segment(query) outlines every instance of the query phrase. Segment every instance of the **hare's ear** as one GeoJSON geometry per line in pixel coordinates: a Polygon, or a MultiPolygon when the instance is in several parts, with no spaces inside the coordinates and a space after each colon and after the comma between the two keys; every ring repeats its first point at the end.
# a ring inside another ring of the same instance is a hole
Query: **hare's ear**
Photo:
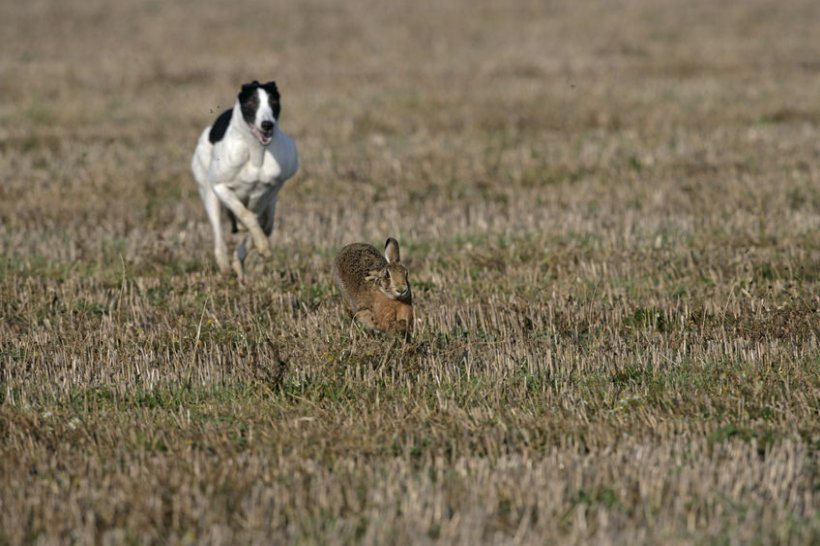
{"type": "Polygon", "coordinates": [[[378,270],[372,270],[367,273],[367,275],[365,278],[366,281],[371,282],[376,282],[380,280],[382,272],[378,270]]]}
{"type": "Polygon", "coordinates": [[[398,263],[400,260],[399,244],[398,244],[397,240],[391,237],[392,238],[388,238],[385,244],[385,257],[388,263],[398,263]]]}

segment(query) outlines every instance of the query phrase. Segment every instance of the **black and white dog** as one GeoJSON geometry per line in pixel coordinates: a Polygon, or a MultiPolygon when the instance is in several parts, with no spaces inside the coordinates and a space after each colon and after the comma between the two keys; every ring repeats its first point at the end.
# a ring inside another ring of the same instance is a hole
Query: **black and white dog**
{"type": "Polygon", "coordinates": [[[254,245],[263,257],[271,256],[269,237],[272,231],[278,192],[286,181],[298,171],[298,159],[296,145],[289,136],[279,129],[280,95],[274,81],[263,84],[254,81],[242,86],[233,108],[225,111],[200,136],[192,161],[192,170],[214,233],[216,261],[221,272],[229,272],[231,265],[241,281],[244,277],[244,261],[250,248],[254,245]],[[243,237],[237,246],[232,261],[229,262],[227,246],[222,232],[221,213],[224,208],[231,223],[233,233],[244,227],[251,237],[243,237]]]}

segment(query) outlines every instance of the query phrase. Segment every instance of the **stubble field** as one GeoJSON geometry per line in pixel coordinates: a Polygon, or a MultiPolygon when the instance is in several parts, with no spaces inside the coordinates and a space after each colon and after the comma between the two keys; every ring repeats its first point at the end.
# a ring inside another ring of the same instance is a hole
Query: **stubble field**
{"type": "Polygon", "coordinates": [[[814,0],[785,1],[399,2],[309,0],[301,2],[33,1],[0,3],[0,544],[238,543],[361,544],[816,544],[820,539],[820,454],[820,5],[814,0]],[[198,132],[231,103],[242,81],[276,79],[283,94],[282,126],[298,143],[302,168],[281,192],[270,261],[251,255],[246,287],[216,273],[209,226],[188,167],[198,132]],[[399,239],[415,293],[418,335],[409,344],[360,332],[347,318],[330,278],[330,261],[342,244],[361,240],[380,246],[389,235],[399,239]]]}

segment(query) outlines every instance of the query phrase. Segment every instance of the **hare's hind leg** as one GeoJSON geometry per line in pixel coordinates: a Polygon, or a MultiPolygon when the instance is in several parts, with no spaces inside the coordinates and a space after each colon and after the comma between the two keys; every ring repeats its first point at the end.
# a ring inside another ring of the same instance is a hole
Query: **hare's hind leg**
{"type": "Polygon", "coordinates": [[[361,309],[355,313],[354,317],[364,326],[369,329],[373,330],[377,330],[379,329],[377,325],[376,318],[373,312],[369,309],[361,309]]]}

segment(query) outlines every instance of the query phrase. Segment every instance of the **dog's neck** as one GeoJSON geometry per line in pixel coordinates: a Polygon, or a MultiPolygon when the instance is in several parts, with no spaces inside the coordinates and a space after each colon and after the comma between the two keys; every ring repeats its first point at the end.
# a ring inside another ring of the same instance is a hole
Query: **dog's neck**
{"type": "MultiPolygon", "coordinates": [[[[233,112],[231,118],[231,124],[235,132],[241,137],[247,148],[249,155],[249,162],[254,165],[259,166],[263,163],[265,147],[254,135],[251,129],[243,117],[240,105],[236,102],[233,108],[233,112]]],[[[274,127],[273,137],[271,143],[277,138],[278,127],[274,127]]]]}

